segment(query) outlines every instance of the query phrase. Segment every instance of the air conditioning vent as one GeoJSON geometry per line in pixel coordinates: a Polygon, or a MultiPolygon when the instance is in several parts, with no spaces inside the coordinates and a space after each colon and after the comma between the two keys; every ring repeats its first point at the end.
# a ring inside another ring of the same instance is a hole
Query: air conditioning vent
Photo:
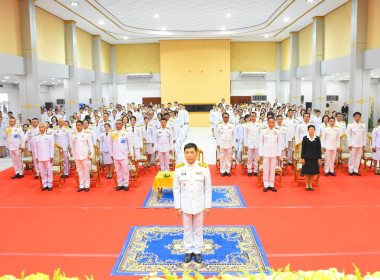
{"type": "Polygon", "coordinates": [[[241,77],[264,77],[268,74],[265,72],[240,72],[241,77]]]}
{"type": "Polygon", "coordinates": [[[150,78],[152,77],[152,73],[136,73],[134,74],[128,74],[124,75],[128,78],[126,79],[135,79],[150,78]]]}
{"type": "Polygon", "coordinates": [[[65,99],[57,99],[56,102],[57,105],[64,105],[65,103],[65,99]]]}
{"type": "Polygon", "coordinates": [[[267,95],[253,95],[252,97],[251,95],[251,100],[252,102],[263,101],[267,101],[267,95]]]}
{"type": "Polygon", "coordinates": [[[327,101],[339,101],[339,96],[337,95],[327,95],[326,98],[327,101]]]}

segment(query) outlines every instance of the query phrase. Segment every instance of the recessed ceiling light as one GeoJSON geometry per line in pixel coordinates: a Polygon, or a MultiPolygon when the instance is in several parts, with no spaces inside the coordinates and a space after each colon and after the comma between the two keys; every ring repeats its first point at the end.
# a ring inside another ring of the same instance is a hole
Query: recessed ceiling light
{"type": "Polygon", "coordinates": [[[156,15],[155,13],[153,17],[155,18],[159,18],[160,17],[158,13],[156,13],[156,15]]]}
{"type": "Polygon", "coordinates": [[[164,26],[162,29],[163,32],[166,32],[166,28],[164,26]]]}
{"type": "Polygon", "coordinates": [[[231,13],[227,13],[226,16],[227,18],[232,17],[232,14],[231,13]]]}
{"type": "Polygon", "coordinates": [[[63,81],[59,80],[57,81],[60,83],[63,81]]]}
{"type": "Polygon", "coordinates": [[[15,83],[16,84],[20,82],[17,81],[13,83],[15,83]]]}
{"type": "Polygon", "coordinates": [[[306,2],[311,3],[312,3],[316,0],[306,0],[306,2]]]}
{"type": "Polygon", "coordinates": [[[124,36],[123,38],[124,40],[128,40],[128,36],[124,36]]]}
{"type": "Polygon", "coordinates": [[[9,77],[7,76],[3,77],[6,79],[9,79],[9,77]]]}
{"type": "Polygon", "coordinates": [[[265,34],[265,38],[268,38],[270,36],[267,34],[265,34]]]}
{"type": "Polygon", "coordinates": [[[56,78],[51,78],[49,79],[54,80],[56,78]]]}
{"type": "Polygon", "coordinates": [[[47,81],[44,81],[45,84],[47,81]]]}
{"type": "Polygon", "coordinates": [[[99,23],[99,25],[104,25],[106,23],[102,20],[100,20],[99,23]]]}
{"type": "Polygon", "coordinates": [[[2,82],[5,82],[5,80],[2,80],[2,82]]]}
{"type": "Polygon", "coordinates": [[[338,76],[341,74],[337,73],[335,74],[338,76]]]}
{"type": "Polygon", "coordinates": [[[369,74],[372,76],[375,74],[373,73],[369,74]]]}
{"type": "Polygon", "coordinates": [[[285,17],[284,20],[284,22],[289,22],[290,18],[289,20],[289,17],[285,17]]]}
{"type": "Polygon", "coordinates": [[[80,4],[77,2],[71,2],[71,5],[74,6],[78,6],[80,4]]]}
{"type": "Polygon", "coordinates": [[[332,79],[336,78],[334,77],[336,76],[331,76],[332,79]]]}
{"type": "Polygon", "coordinates": [[[81,82],[76,83],[79,85],[80,83],[81,82]]]}
{"type": "Polygon", "coordinates": [[[224,31],[227,29],[225,27],[221,27],[221,30],[224,31]]]}

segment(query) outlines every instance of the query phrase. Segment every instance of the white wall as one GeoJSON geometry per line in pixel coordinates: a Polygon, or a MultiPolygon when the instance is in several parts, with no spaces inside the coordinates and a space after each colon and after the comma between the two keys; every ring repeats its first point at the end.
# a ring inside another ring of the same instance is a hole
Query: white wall
{"type": "Polygon", "coordinates": [[[304,97],[304,102],[312,102],[312,81],[310,80],[301,80],[301,95],[305,96],[304,97]]]}
{"type": "Polygon", "coordinates": [[[19,113],[18,98],[19,93],[18,86],[19,85],[9,84],[3,84],[3,87],[0,87],[0,93],[7,93],[8,95],[8,104],[3,104],[6,106],[8,106],[8,110],[6,111],[12,111],[15,117],[19,113]]]}
{"type": "Polygon", "coordinates": [[[142,97],[161,97],[161,82],[153,79],[148,81],[140,80],[134,79],[136,80],[130,80],[125,83],[117,85],[118,103],[125,104],[133,102],[140,104],[142,103],[142,97]]]}
{"type": "Polygon", "coordinates": [[[289,81],[281,80],[280,83],[280,88],[281,96],[283,97],[282,100],[285,100],[283,101],[280,99],[279,99],[281,103],[285,103],[289,102],[290,90],[290,83],[289,81]]]}

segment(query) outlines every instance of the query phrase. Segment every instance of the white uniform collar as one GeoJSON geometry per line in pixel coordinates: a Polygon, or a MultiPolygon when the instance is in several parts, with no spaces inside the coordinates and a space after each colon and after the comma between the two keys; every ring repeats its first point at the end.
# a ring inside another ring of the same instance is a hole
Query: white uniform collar
{"type": "Polygon", "coordinates": [[[307,137],[311,142],[315,141],[316,137],[316,136],[315,134],[313,140],[308,133],[307,136],[306,134],[307,137]]]}
{"type": "Polygon", "coordinates": [[[196,159],[195,162],[193,164],[189,164],[186,160],[186,166],[189,167],[195,167],[197,165],[198,161],[196,159]]]}

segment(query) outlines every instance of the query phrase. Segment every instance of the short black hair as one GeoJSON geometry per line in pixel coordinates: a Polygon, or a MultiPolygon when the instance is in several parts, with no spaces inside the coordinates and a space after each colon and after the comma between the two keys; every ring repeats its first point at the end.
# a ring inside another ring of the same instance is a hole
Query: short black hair
{"type": "Polygon", "coordinates": [[[277,115],[276,118],[277,120],[279,117],[283,118],[283,116],[281,115],[277,115]]]}
{"type": "Polygon", "coordinates": [[[303,114],[303,118],[305,115],[309,115],[310,118],[310,114],[306,112],[303,114]]]}
{"type": "Polygon", "coordinates": [[[328,121],[329,120],[331,120],[331,119],[335,120],[335,118],[333,117],[329,117],[328,121]]]}
{"type": "Polygon", "coordinates": [[[357,115],[361,116],[361,113],[360,112],[356,112],[352,115],[355,117],[357,115]]]}
{"type": "Polygon", "coordinates": [[[39,121],[37,118],[33,118],[32,120],[36,120],[39,121]]]}
{"type": "Polygon", "coordinates": [[[184,151],[187,149],[195,148],[193,149],[197,152],[198,151],[197,146],[195,143],[189,143],[184,146],[184,151]]]}
{"type": "Polygon", "coordinates": [[[311,127],[315,129],[315,126],[313,124],[309,124],[311,125],[308,125],[308,131],[311,127]]]}
{"type": "Polygon", "coordinates": [[[131,116],[130,120],[134,119],[136,121],[137,120],[135,116],[131,116]]]}
{"type": "Polygon", "coordinates": [[[160,121],[163,121],[167,122],[166,118],[161,118],[160,121]]]}
{"type": "Polygon", "coordinates": [[[109,123],[105,123],[104,127],[105,126],[111,127],[110,126],[110,124],[109,123]]]}
{"type": "Polygon", "coordinates": [[[222,114],[222,117],[224,117],[224,115],[228,115],[229,117],[229,114],[225,112],[225,113],[222,114]]]}
{"type": "Polygon", "coordinates": [[[83,126],[83,121],[79,120],[75,122],[77,123],[81,123],[83,126]]]}
{"type": "Polygon", "coordinates": [[[147,119],[149,120],[149,117],[144,117],[144,120],[147,119]]]}

